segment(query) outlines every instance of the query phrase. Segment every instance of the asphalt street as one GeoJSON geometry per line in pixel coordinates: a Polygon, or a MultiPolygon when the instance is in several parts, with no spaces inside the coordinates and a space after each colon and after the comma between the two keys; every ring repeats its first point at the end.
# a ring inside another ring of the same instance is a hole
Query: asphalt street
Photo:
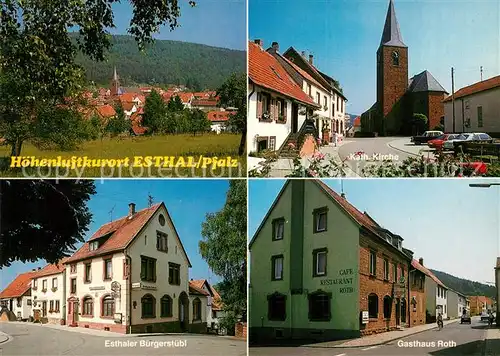
{"type": "Polygon", "coordinates": [[[358,175],[363,176],[362,170],[369,165],[381,165],[384,160],[390,160],[396,163],[400,162],[419,153],[426,155],[427,145],[416,146],[410,143],[410,138],[407,138],[408,143],[403,147],[403,151],[389,146],[391,142],[404,140],[404,138],[398,137],[379,137],[377,138],[346,138],[346,142],[340,147],[338,152],[341,159],[344,163],[348,165],[349,169],[358,175]],[[355,155],[359,152],[363,152],[363,155],[355,155]],[[408,153],[413,152],[414,154],[408,153]]]}
{"type": "Polygon", "coordinates": [[[91,335],[54,329],[35,324],[17,324],[5,322],[0,324],[0,331],[10,336],[8,341],[0,344],[0,356],[21,355],[25,356],[38,355],[124,355],[182,355],[186,356],[213,355],[230,355],[241,356],[246,355],[246,342],[227,337],[192,334],[175,334],[155,336],[126,337],[115,338],[91,335]]]}
{"type": "Polygon", "coordinates": [[[454,323],[447,325],[441,330],[434,329],[416,334],[402,339],[396,340],[384,345],[355,348],[327,348],[305,347],[272,347],[250,348],[249,356],[293,355],[330,356],[422,356],[426,355],[439,356],[459,356],[464,355],[485,356],[500,355],[500,344],[489,344],[487,348],[485,339],[487,324],[479,321],[475,317],[471,325],[467,324],[454,323]]]}

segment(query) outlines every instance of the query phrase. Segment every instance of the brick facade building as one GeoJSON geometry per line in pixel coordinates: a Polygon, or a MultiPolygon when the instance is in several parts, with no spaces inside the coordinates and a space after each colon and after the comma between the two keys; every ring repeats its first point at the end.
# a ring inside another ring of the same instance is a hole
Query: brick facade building
{"type": "Polygon", "coordinates": [[[443,101],[447,92],[432,75],[426,70],[414,76],[408,80],[409,55],[408,48],[403,42],[399,24],[397,20],[393,1],[390,0],[388,11],[380,45],[377,52],[377,102],[366,112],[362,116],[362,132],[376,132],[382,135],[399,134],[415,134],[417,129],[411,121],[414,113],[424,114],[428,119],[428,128],[432,129],[439,125],[444,118],[444,106],[443,101]]]}
{"type": "Polygon", "coordinates": [[[410,276],[409,280],[410,284],[410,304],[409,308],[410,316],[410,322],[411,326],[421,325],[426,323],[426,301],[425,280],[426,276],[425,271],[423,268],[423,260],[421,257],[418,261],[414,259],[412,260],[410,270],[410,276]]]}

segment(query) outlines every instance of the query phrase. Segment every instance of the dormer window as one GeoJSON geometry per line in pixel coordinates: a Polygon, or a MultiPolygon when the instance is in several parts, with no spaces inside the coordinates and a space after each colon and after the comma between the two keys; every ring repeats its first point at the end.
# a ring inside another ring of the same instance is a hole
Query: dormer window
{"type": "Polygon", "coordinates": [[[399,60],[399,53],[396,51],[395,50],[392,54],[392,61],[394,66],[399,66],[400,61],[399,60]]]}
{"type": "Polygon", "coordinates": [[[98,241],[93,241],[89,243],[89,249],[90,251],[94,251],[98,249],[99,245],[98,241]]]}

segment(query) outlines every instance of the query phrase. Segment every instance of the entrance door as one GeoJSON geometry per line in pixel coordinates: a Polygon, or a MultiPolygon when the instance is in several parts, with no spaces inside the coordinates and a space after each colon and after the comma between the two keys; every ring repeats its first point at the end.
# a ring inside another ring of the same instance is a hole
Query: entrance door
{"type": "Polygon", "coordinates": [[[9,310],[12,311],[13,311],[13,299],[10,299],[9,302],[9,310]]]}
{"type": "Polygon", "coordinates": [[[294,103],[292,105],[292,114],[291,129],[292,133],[294,133],[298,132],[299,128],[298,127],[298,113],[299,109],[298,108],[298,104],[294,103]]]}
{"type": "Polygon", "coordinates": [[[406,300],[403,298],[401,302],[401,322],[402,324],[406,324],[406,317],[407,311],[406,304],[406,300]]]}
{"type": "Polygon", "coordinates": [[[398,326],[400,325],[401,313],[401,302],[399,298],[397,299],[396,300],[396,326],[398,326]]]}
{"type": "Polygon", "coordinates": [[[43,301],[42,304],[42,317],[46,317],[47,315],[47,301],[43,301]]]}
{"type": "Polygon", "coordinates": [[[178,299],[179,307],[179,317],[180,327],[183,332],[188,330],[189,322],[189,300],[187,294],[183,291],[179,296],[179,301],[178,299]]]}
{"type": "Polygon", "coordinates": [[[68,312],[67,313],[67,324],[70,326],[77,326],[78,316],[78,301],[75,299],[77,298],[73,298],[68,300],[67,307],[68,312]]]}

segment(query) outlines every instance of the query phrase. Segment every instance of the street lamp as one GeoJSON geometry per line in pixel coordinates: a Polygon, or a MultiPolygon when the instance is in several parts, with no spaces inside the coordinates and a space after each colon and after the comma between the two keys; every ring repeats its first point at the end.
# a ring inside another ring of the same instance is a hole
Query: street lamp
{"type": "MultiPolygon", "coordinates": [[[[489,188],[492,186],[500,186],[500,183],[478,183],[474,184],[469,184],[469,187],[476,188],[489,188]]],[[[496,325],[500,327],[500,304],[497,300],[496,311],[496,325]]],[[[497,287],[497,295],[499,294],[499,290],[500,286],[497,282],[496,289],[497,287]]],[[[495,280],[497,281],[497,277],[498,271],[497,273],[497,268],[495,268],[495,280]]]]}

